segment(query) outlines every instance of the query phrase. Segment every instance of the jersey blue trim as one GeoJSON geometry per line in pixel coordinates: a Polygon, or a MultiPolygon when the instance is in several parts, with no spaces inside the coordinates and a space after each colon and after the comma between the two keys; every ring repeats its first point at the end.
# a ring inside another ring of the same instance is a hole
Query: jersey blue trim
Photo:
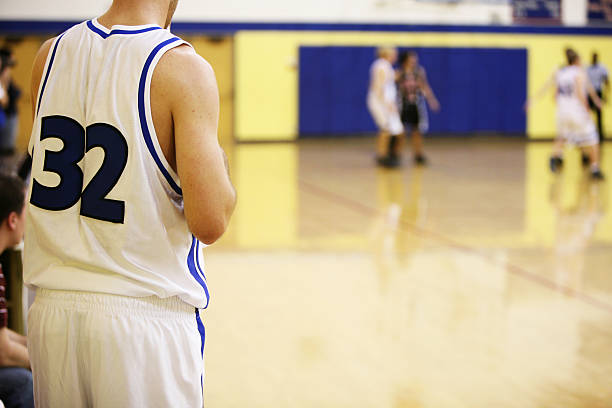
{"type": "Polygon", "coordinates": [[[204,289],[206,296],[207,300],[206,304],[204,308],[205,310],[208,306],[209,302],[209,294],[207,286],[207,280],[203,270],[200,265],[199,258],[200,248],[200,244],[199,240],[195,239],[196,240],[195,257],[195,263],[196,269],[201,277],[202,277],[205,283],[204,289]]]}
{"type": "Polygon", "coordinates": [[[161,29],[161,27],[150,27],[142,29],[134,30],[129,30],[121,29],[123,30],[116,29],[118,30],[112,30],[108,33],[105,32],[97,27],[93,23],[90,19],[87,23],[87,27],[92,31],[99,35],[104,39],[105,39],[112,35],[119,34],[138,34],[155,30],[161,29]]]}
{"type": "MultiPolygon", "coordinates": [[[[195,307],[195,314],[198,331],[200,335],[201,341],[201,351],[202,361],[204,358],[205,335],[205,326],[204,326],[200,316],[199,310],[195,307]]],[[[201,385],[203,391],[203,374],[201,374],[201,385]]]]}
{"type": "Polygon", "coordinates": [[[200,273],[204,280],[205,281],[207,281],[204,271],[200,264],[199,260],[200,244],[199,239],[196,243],[196,254],[195,252],[196,258],[196,265],[200,273]]]}
{"type": "Polygon", "coordinates": [[[161,49],[167,45],[180,40],[178,37],[173,37],[157,45],[153,50],[145,62],[139,83],[138,100],[138,109],[142,132],[145,143],[150,153],[158,167],[170,186],[177,194],[182,195],[182,191],[163,164],[155,149],[147,123],[145,104],[145,91],[148,72],[154,58],[161,49]]]}
{"type": "Polygon", "coordinates": [[[42,98],[49,76],[54,60],[59,43],[61,39],[65,33],[60,35],[57,39],[55,43],[47,69],[43,83],[41,88],[36,110],[36,115],[38,115],[42,99],[42,98]]]}
{"type": "Polygon", "coordinates": [[[202,309],[206,309],[208,306],[210,298],[209,293],[206,282],[203,279],[198,270],[198,266],[196,264],[196,253],[198,252],[199,242],[192,234],[192,241],[189,253],[187,259],[187,265],[190,272],[194,279],[201,285],[204,290],[206,297],[206,306],[202,309]]]}
{"type": "MultiPolygon", "coordinates": [[[[266,22],[176,22],[171,25],[174,32],[206,33],[215,33],[232,34],[238,31],[246,30],[305,31],[363,31],[370,32],[374,31],[391,32],[433,32],[456,33],[499,33],[512,34],[579,35],[608,36],[612,35],[612,27],[598,26],[575,27],[551,26],[507,25],[509,26],[463,25],[393,24],[369,23],[332,23],[266,22]]],[[[0,34],[11,34],[56,33],[64,31],[80,21],[49,21],[27,20],[0,20],[0,34]]]]}

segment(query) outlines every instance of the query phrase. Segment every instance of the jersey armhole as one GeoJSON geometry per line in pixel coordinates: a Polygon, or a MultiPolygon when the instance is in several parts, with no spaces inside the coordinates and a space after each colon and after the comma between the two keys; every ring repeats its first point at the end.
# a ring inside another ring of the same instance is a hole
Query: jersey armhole
{"type": "Polygon", "coordinates": [[[177,37],[172,37],[158,44],[151,52],[144,65],[139,84],[138,101],[138,109],[143,139],[148,150],[158,169],[167,183],[169,188],[178,195],[182,197],[182,191],[178,175],[172,168],[164,155],[158,140],[152,117],[151,104],[151,95],[150,90],[152,77],[156,66],[164,54],[168,51],[181,45],[187,45],[193,47],[189,43],[177,37]]]}
{"type": "MultiPolygon", "coordinates": [[[[53,64],[60,41],[66,32],[64,32],[56,37],[49,48],[49,50],[45,62],[39,85],[37,92],[36,97],[33,121],[33,129],[36,129],[36,122],[38,118],[44,92],[53,64]]],[[[27,150],[30,156],[33,157],[33,149],[35,141],[31,134],[29,141],[27,150]]]]}
{"type": "Polygon", "coordinates": [[[38,116],[44,92],[53,64],[56,54],[59,43],[65,33],[65,32],[55,38],[49,49],[49,51],[45,61],[44,69],[43,70],[37,93],[36,102],[36,106],[34,116],[35,120],[38,116]]]}

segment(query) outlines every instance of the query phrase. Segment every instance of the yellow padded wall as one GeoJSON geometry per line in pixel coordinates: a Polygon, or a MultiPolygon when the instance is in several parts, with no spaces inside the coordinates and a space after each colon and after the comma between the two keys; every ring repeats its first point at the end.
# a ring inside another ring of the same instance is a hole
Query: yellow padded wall
{"type": "MultiPolygon", "coordinates": [[[[582,56],[584,62],[589,62],[592,50],[599,51],[602,62],[612,69],[612,38],[601,36],[582,36],[487,33],[360,32],[256,31],[244,31],[236,34],[235,42],[236,120],[235,125],[236,139],[240,141],[269,140],[295,140],[298,135],[298,51],[300,46],[324,46],[328,45],[357,46],[374,46],[387,44],[405,47],[475,47],[524,48],[528,50],[528,95],[534,95],[555,69],[563,63],[563,49],[568,46],[575,47],[582,56]]],[[[554,102],[551,91],[550,97],[542,99],[528,111],[527,132],[532,139],[549,138],[555,135],[554,102]]],[[[612,110],[606,107],[604,123],[612,124],[612,110]]]]}

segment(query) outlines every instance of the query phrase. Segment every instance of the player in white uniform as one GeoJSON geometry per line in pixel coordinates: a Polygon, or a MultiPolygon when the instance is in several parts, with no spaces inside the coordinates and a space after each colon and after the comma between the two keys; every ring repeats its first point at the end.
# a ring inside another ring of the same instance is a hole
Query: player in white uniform
{"type": "Polygon", "coordinates": [[[114,0],[109,10],[101,17],[77,25],[44,44],[35,61],[32,78],[32,97],[35,116],[29,150],[33,158],[24,254],[24,281],[38,291],[29,315],[29,342],[37,407],[202,407],[204,328],[200,311],[208,306],[209,298],[201,249],[222,236],[234,207],[235,193],[228,176],[226,157],[217,141],[218,91],[212,68],[185,42],[167,31],[177,0],[114,0]]]}
{"type": "Polygon", "coordinates": [[[403,127],[398,110],[397,101],[396,74],[392,65],[397,60],[397,52],[396,48],[383,47],[378,50],[378,58],[372,65],[370,69],[370,82],[367,103],[368,108],[379,129],[377,144],[377,161],[381,166],[392,167],[399,165],[399,158],[396,152],[400,151],[400,145],[403,141],[403,127]]]}
{"type": "Polygon", "coordinates": [[[599,143],[597,131],[594,123],[589,113],[587,98],[587,92],[599,107],[601,103],[590,84],[585,71],[580,64],[580,59],[577,53],[571,49],[566,49],[567,65],[557,70],[538,94],[539,98],[552,86],[556,86],[557,118],[557,127],[558,135],[555,142],[550,164],[551,170],[555,172],[561,169],[563,149],[566,143],[582,148],[590,156],[591,170],[591,176],[595,179],[603,179],[599,166],[599,143]]]}

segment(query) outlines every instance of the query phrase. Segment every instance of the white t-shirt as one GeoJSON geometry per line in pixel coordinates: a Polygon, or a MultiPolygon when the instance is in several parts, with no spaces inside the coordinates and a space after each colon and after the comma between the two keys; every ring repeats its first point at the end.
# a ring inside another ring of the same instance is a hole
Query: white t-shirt
{"type": "Polygon", "coordinates": [[[604,82],[608,77],[608,72],[607,68],[603,65],[598,63],[599,64],[589,66],[587,69],[587,73],[590,81],[594,89],[598,91],[602,90],[604,82]]]}

